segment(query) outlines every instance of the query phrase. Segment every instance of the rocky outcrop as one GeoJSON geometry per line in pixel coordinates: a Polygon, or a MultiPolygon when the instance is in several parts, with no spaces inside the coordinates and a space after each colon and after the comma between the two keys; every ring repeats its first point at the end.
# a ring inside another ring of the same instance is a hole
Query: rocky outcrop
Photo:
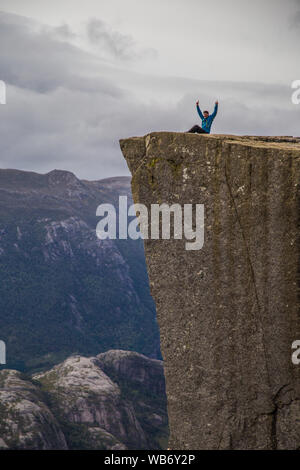
{"type": "Polygon", "coordinates": [[[32,382],[22,376],[19,372],[10,370],[0,371],[0,449],[38,449],[42,450],[61,449],[67,449],[66,440],[55,417],[41,397],[39,390],[32,382]]]}
{"type": "Polygon", "coordinates": [[[166,405],[164,389],[164,378],[162,361],[150,359],[134,352],[120,351],[109,351],[96,357],[73,356],[46,372],[26,378],[16,371],[8,370],[0,371],[0,448],[13,449],[101,449],[111,450],[134,449],[159,449],[166,445],[168,436],[166,405]],[[125,372],[133,370],[136,362],[138,373],[133,376],[127,377],[125,372]]]}
{"type": "Polygon", "coordinates": [[[300,139],[287,137],[245,137],[214,135],[209,136],[162,132],[120,141],[121,147],[132,174],[132,189],[134,201],[150,208],[150,204],[205,204],[204,247],[197,251],[186,251],[185,239],[157,240],[146,239],[144,243],[152,296],[156,303],[165,369],[170,430],[170,447],[174,449],[297,449],[300,445],[299,367],[291,362],[291,343],[300,338],[299,317],[299,215],[300,139]]]}
{"type": "Polygon", "coordinates": [[[79,423],[92,426],[93,434],[97,428],[99,432],[106,431],[111,435],[116,436],[119,442],[134,443],[140,448],[146,446],[147,439],[144,432],[135,416],[132,404],[121,397],[121,392],[119,388],[95,363],[95,359],[73,356],[50,371],[36,377],[42,384],[44,389],[50,393],[59,412],[65,421],[72,423],[79,423]]]}
{"type": "Polygon", "coordinates": [[[133,386],[140,386],[145,387],[151,394],[163,395],[165,392],[165,387],[164,372],[162,366],[162,361],[151,359],[145,356],[132,351],[110,350],[110,351],[97,355],[97,364],[111,377],[116,377],[117,381],[125,382],[133,386]]]}

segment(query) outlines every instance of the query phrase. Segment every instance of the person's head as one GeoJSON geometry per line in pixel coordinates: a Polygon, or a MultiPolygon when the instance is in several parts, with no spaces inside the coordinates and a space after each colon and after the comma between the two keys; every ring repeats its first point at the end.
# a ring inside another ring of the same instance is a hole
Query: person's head
{"type": "Polygon", "coordinates": [[[209,116],[209,111],[205,110],[203,113],[205,119],[206,118],[209,116]]]}

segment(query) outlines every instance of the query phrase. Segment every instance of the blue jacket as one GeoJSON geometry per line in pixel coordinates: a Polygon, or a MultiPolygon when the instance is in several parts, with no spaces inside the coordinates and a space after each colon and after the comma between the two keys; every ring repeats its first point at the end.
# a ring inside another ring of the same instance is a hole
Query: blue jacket
{"type": "Polygon", "coordinates": [[[202,129],[208,133],[210,133],[212,123],[217,114],[218,108],[218,104],[215,104],[214,112],[211,114],[205,119],[200,109],[198,103],[197,106],[197,110],[200,117],[202,121],[202,129]]]}

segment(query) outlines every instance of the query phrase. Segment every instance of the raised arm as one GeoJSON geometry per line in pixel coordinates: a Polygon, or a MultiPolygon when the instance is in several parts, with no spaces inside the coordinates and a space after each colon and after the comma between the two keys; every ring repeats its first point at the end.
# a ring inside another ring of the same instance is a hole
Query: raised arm
{"type": "Polygon", "coordinates": [[[199,106],[199,101],[196,102],[197,111],[202,121],[204,118],[204,117],[199,106]]]}
{"type": "Polygon", "coordinates": [[[215,105],[214,111],[211,116],[213,120],[216,116],[218,111],[218,100],[217,102],[216,100],[215,105]]]}

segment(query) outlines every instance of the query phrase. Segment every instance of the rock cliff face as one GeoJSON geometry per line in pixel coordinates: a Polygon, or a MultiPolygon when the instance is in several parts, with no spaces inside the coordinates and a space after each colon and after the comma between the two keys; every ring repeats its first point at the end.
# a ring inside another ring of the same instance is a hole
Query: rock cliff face
{"type": "Polygon", "coordinates": [[[295,449],[300,447],[300,411],[299,378],[300,367],[291,362],[292,342],[300,338],[299,317],[299,215],[300,139],[287,137],[246,137],[214,135],[209,136],[163,132],[119,141],[132,175],[132,189],[134,202],[144,204],[149,208],[151,204],[204,204],[205,216],[204,247],[197,251],[186,251],[185,240],[144,240],[151,292],[156,304],[161,337],[161,347],[165,365],[170,433],[169,447],[176,449],[295,449]]]}

